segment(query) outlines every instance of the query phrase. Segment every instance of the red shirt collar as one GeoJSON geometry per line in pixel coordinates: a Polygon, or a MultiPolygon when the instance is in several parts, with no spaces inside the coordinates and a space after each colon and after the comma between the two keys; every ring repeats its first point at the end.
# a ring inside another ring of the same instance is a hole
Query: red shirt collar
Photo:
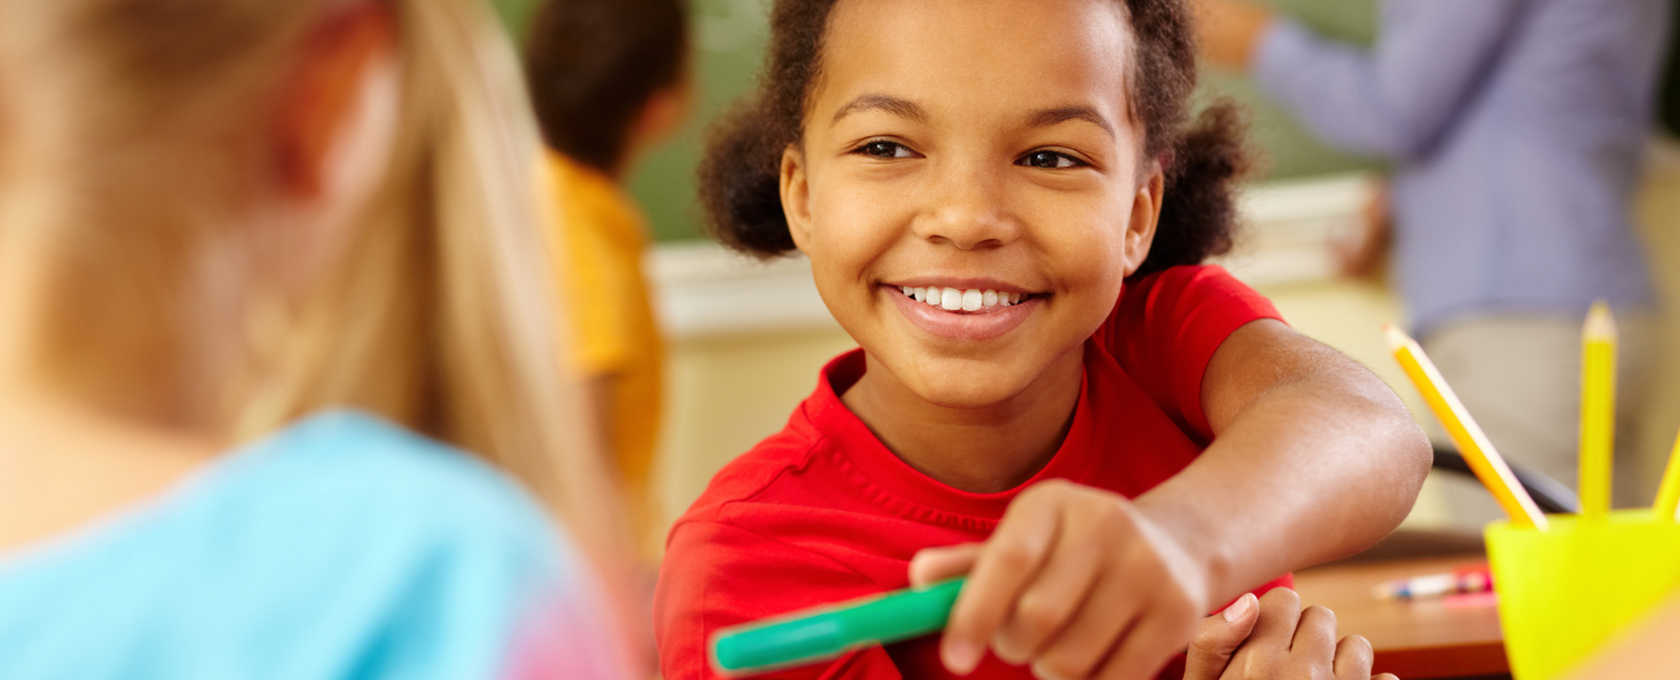
{"type": "MultiPolygon", "coordinates": [[[[1082,372],[1080,392],[1072,424],[1064,441],[1048,463],[1028,480],[1011,489],[993,493],[975,493],[961,490],[934,479],[910,466],[884,446],[862,421],[843,404],[836,388],[847,389],[866,373],[866,356],[861,348],[832,359],[822,370],[818,388],[801,406],[806,418],[822,435],[833,443],[832,452],[856,471],[859,483],[880,488],[891,494],[934,510],[995,521],[1001,518],[1010,501],[1024,488],[1045,480],[1059,478],[1079,482],[1084,480],[1097,463],[1087,389],[1088,371],[1082,372]]],[[[1087,361],[1092,345],[1086,343],[1087,361]]]]}

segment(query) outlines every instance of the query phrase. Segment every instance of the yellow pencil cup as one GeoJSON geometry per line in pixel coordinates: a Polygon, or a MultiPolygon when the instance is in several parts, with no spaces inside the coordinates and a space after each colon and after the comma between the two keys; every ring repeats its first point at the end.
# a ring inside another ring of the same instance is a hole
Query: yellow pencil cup
{"type": "Polygon", "coordinates": [[[1548,680],[1559,676],[1588,658],[1630,624],[1639,621],[1666,596],[1680,589],[1680,523],[1654,521],[1650,510],[1613,512],[1606,518],[1590,522],[1577,515],[1549,515],[1550,529],[1544,532],[1499,521],[1486,526],[1486,544],[1499,602],[1498,607],[1506,650],[1514,680],[1548,680]]]}

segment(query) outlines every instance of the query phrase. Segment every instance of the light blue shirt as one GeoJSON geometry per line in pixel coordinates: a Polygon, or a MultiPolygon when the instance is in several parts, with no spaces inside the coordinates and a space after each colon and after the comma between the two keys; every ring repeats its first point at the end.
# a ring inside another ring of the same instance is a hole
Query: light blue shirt
{"type": "Polygon", "coordinates": [[[310,418],[261,443],[228,455],[156,499],[68,535],[0,557],[0,677],[9,680],[450,679],[521,677],[608,677],[611,667],[587,574],[540,510],[512,482],[470,456],[366,416],[334,412],[310,418]],[[557,664],[552,657],[583,655],[557,664]]]}
{"type": "Polygon", "coordinates": [[[1495,313],[1581,314],[1598,297],[1625,306],[1651,302],[1645,261],[1630,225],[1629,210],[1651,124],[1659,65],[1669,25],[1669,0],[1385,0],[1377,42],[1369,51],[1322,39],[1291,20],[1276,21],[1257,47],[1255,73],[1260,86],[1327,142],[1351,151],[1393,160],[1392,196],[1398,284],[1419,334],[1457,317],[1495,313]]]}

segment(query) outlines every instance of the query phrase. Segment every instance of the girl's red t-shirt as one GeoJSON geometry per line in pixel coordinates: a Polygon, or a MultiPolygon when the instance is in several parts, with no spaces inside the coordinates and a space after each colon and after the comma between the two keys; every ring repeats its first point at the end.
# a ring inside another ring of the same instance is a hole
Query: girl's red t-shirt
{"type": "MultiPolygon", "coordinates": [[[[707,639],[718,629],[812,606],[839,602],[908,586],[907,563],[919,549],[985,540],[1019,490],[1045,479],[1059,478],[1136,497],[1186,467],[1213,438],[1199,395],[1203,373],[1216,348],[1237,328],[1256,319],[1279,318],[1272,303],[1215,265],[1173,267],[1126,284],[1112,314],[1085,345],[1083,384],[1070,430],[1056,454],[1040,472],[1016,489],[992,494],[966,493],[921,474],[893,455],[838,398],[866,370],[864,353],[856,349],[833,360],[823,369],[817,389],[791,416],[786,428],[727,465],[671,530],[656,592],[654,618],[663,674],[667,680],[716,678],[707,658],[707,639]]],[[[954,678],[939,664],[936,634],[893,645],[856,650],[831,661],[779,671],[761,678],[954,678]]],[[[1032,678],[1026,668],[1007,665],[990,654],[969,678],[1032,678]]],[[[1288,574],[1254,592],[1290,583],[1288,574]]]]}

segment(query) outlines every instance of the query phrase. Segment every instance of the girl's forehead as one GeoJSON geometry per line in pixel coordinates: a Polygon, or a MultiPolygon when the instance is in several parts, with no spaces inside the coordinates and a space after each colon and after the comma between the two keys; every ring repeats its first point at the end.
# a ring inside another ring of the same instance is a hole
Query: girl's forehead
{"type": "Polygon", "coordinates": [[[824,36],[821,74],[811,101],[816,109],[839,106],[859,95],[880,94],[925,101],[922,106],[962,109],[1041,108],[1047,104],[1091,106],[1119,125],[1126,122],[1133,40],[1121,1],[1114,0],[845,0],[835,5],[824,36]]]}

